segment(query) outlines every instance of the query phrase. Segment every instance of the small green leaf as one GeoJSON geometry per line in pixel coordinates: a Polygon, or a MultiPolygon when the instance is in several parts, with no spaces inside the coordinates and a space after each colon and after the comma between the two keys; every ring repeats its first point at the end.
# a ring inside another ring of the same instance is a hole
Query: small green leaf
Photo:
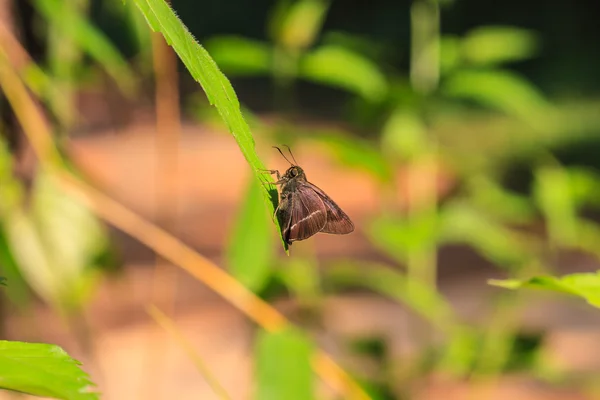
{"type": "Polygon", "coordinates": [[[205,43],[206,48],[220,67],[226,72],[240,76],[266,75],[271,72],[272,56],[272,50],[269,45],[259,41],[236,36],[219,36],[209,40],[205,43]]]}
{"type": "Polygon", "coordinates": [[[490,280],[488,284],[509,289],[530,288],[535,288],[565,293],[580,297],[584,299],[591,305],[600,309],[600,270],[595,273],[581,273],[566,275],[561,277],[547,276],[539,276],[524,280],[490,280]]]}
{"type": "Polygon", "coordinates": [[[340,288],[349,286],[367,288],[404,304],[423,317],[433,325],[447,329],[458,321],[452,308],[445,298],[433,288],[418,281],[409,279],[406,275],[381,264],[373,263],[360,263],[348,261],[334,263],[323,270],[328,283],[340,288]]]}
{"type": "Polygon", "coordinates": [[[322,26],[328,6],[328,2],[324,0],[297,0],[287,9],[279,27],[279,31],[275,38],[282,44],[289,49],[303,49],[313,44],[322,26]]]}
{"type": "Polygon", "coordinates": [[[374,102],[381,101],[387,93],[388,89],[387,81],[377,65],[365,57],[340,46],[328,45],[319,48],[305,55],[302,59],[300,67],[300,76],[309,80],[342,88],[362,96],[366,99],[374,102]]]}
{"type": "MultiPolygon", "coordinates": [[[[189,31],[164,0],[135,0],[136,4],[152,29],[163,34],[168,44],[172,46],[194,79],[201,84],[211,104],[215,106],[237,143],[243,155],[251,167],[258,181],[262,182],[263,178],[273,183],[272,177],[264,174],[265,167],[256,153],[254,140],[248,125],[242,115],[238,99],[228,79],[224,76],[208,53],[193,37],[189,31]]],[[[264,185],[263,195],[272,215],[277,205],[277,189],[272,185],[264,185]]],[[[287,246],[282,236],[282,245],[287,251],[287,246]]],[[[279,232],[281,232],[277,218],[275,223],[279,232]]]]}
{"type": "Polygon", "coordinates": [[[387,181],[391,180],[393,174],[390,166],[379,150],[368,142],[357,138],[354,138],[329,131],[319,131],[314,133],[310,140],[325,145],[332,154],[339,162],[355,168],[363,170],[373,175],[383,181],[387,181]]]}
{"type": "Polygon", "coordinates": [[[571,245],[577,240],[577,211],[571,188],[570,177],[566,170],[555,166],[539,168],[535,173],[534,196],[538,204],[544,215],[548,227],[548,231],[551,238],[556,244],[571,245]]]}
{"type": "Polygon", "coordinates": [[[252,179],[246,194],[244,203],[237,219],[227,252],[230,271],[241,283],[254,292],[260,291],[266,283],[270,274],[273,260],[272,240],[269,217],[266,215],[260,187],[256,180],[252,179]]]}
{"type": "Polygon", "coordinates": [[[426,128],[423,122],[415,111],[401,107],[394,111],[384,125],[382,135],[382,146],[384,151],[395,157],[399,156],[404,159],[410,159],[423,153],[428,146],[426,134],[426,128]]]}
{"type": "Polygon", "coordinates": [[[309,400],[314,399],[313,374],[311,367],[311,359],[313,352],[313,345],[305,335],[294,329],[287,329],[279,332],[271,333],[264,331],[259,332],[256,343],[256,375],[257,386],[254,398],[260,400],[309,400]]]}
{"type": "Polygon", "coordinates": [[[443,211],[440,220],[440,238],[443,243],[466,243],[474,247],[481,255],[502,266],[508,267],[518,265],[532,257],[539,243],[525,235],[507,228],[506,226],[468,204],[457,201],[453,204],[449,204],[443,211]]]}
{"type": "Polygon", "coordinates": [[[529,82],[522,77],[512,72],[499,70],[469,70],[465,69],[450,75],[445,81],[442,88],[445,95],[463,99],[468,99],[521,119],[536,128],[543,129],[549,125],[552,115],[552,108],[542,93],[529,82]]]}
{"type": "Polygon", "coordinates": [[[470,31],[465,38],[461,40],[461,52],[464,58],[469,62],[480,65],[490,65],[513,61],[517,61],[530,58],[536,54],[539,45],[537,37],[533,31],[507,26],[485,26],[470,31]]]}
{"type": "Polygon", "coordinates": [[[73,400],[88,400],[99,399],[98,394],[93,392],[93,384],[86,373],[80,369],[79,362],[69,357],[67,353],[56,345],[0,341],[0,388],[17,391],[39,396],[73,400]]]}

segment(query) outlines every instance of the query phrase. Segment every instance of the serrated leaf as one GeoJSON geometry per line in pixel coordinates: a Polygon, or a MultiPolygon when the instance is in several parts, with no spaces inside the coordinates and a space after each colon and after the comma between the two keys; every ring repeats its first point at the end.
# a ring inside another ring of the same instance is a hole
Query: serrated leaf
{"type": "Polygon", "coordinates": [[[0,341],[0,388],[22,392],[34,395],[70,400],[90,400],[99,399],[98,394],[93,392],[93,384],[86,373],[81,370],[79,362],[69,357],[63,349],[55,345],[5,341],[0,341]]]}
{"type": "Polygon", "coordinates": [[[313,375],[311,367],[311,359],[313,352],[313,345],[307,337],[299,331],[291,328],[279,332],[271,333],[264,331],[260,331],[256,340],[256,378],[257,386],[254,398],[258,400],[310,400],[315,398],[314,392],[313,375]]]}
{"type": "MultiPolygon", "coordinates": [[[[263,179],[273,183],[272,177],[264,174],[265,167],[256,153],[254,140],[248,125],[242,115],[237,97],[228,79],[224,76],[206,50],[198,43],[164,0],[135,0],[136,4],[146,19],[152,29],[163,34],[167,43],[172,46],[194,79],[201,84],[211,104],[216,107],[228,129],[235,139],[242,153],[259,181],[263,179]]],[[[277,205],[278,194],[276,188],[272,185],[264,185],[263,195],[272,215],[277,205]]],[[[287,251],[287,246],[282,236],[282,245],[287,251]]],[[[276,218],[275,223],[280,233],[279,223],[276,218]]]]}
{"type": "Polygon", "coordinates": [[[387,93],[388,89],[387,81],[376,64],[365,57],[342,47],[333,45],[328,45],[319,48],[307,54],[302,58],[300,66],[300,76],[306,79],[333,86],[339,87],[362,96],[366,99],[374,102],[381,101],[387,93]]]}
{"type": "Polygon", "coordinates": [[[269,278],[273,261],[272,240],[270,229],[271,222],[265,211],[260,187],[253,178],[248,188],[242,208],[236,220],[227,253],[229,269],[234,277],[252,291],[257,292],[263,288],[269,278]]]}
{"type": "Polygon", "coordinates": [[[509,289],[530,288],[541,289],[565,293],[580,297],[584,299],[591,305],[600,309],[600,270],[595,273],[581,273],[566,275],[561,277],[547,276],[539,276],[524,280],[490,280],[489,284],[509,289]]]}

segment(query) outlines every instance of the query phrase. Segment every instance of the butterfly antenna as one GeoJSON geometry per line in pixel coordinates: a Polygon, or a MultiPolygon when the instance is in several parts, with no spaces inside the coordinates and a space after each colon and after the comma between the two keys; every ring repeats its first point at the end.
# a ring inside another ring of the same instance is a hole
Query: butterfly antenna
{"type": "Polygon", "coordinates": [[[275,146],[272,147],[276,149],[277,149],[281,155],[282,155],[285,160],[289,162],[292,166],[294,165],[296,164],[294,164],[290,161],[289,160],[284,154],[279,147],[275,146]]]}
{"type": "Polygon", "coordinates": [[[288,151],[292,158],[296,166],[297,165],[298,165],[297,161],[296,161],[294,156],[289,146],[288,145],[284,145],[288,150],[288,151]]]}

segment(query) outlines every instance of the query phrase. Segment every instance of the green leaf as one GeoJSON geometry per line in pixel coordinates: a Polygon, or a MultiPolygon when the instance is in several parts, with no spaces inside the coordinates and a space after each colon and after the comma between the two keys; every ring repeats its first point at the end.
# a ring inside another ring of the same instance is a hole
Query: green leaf
{"type": "Polygon", "coordinates": [[[82,306],[92,293],[92,288],[99,276],[99,271],[93,269],[95,259],[108,245],[107,238],[98,221],[83,204],[60,191],[53,180],[42,171],[36,179],[32,192],[31,207],[27,210],[17,204],[6,210],[2,216],[8,246],[21,272],[29,284],[42,298],[58,307],[63,311],[69,311],[82,306]]]}
{"type": "Polygon", "coordinates": [[[386,266],[375,263],[360,263],[348,261],[343,261],[331,265],[323,270],[328,283],[338,288],[348,286],[367,288],[381,294],[405,304],[436,327],[441,327],[446,330],[458,321],[451,306],[443,296],[433,288],[416,280],[411,280],[405,275],[386,266]]]}
{"type": "MultiPolygon", "coordinates": [[[[204,90],[210,103],[215,106],[235,139],[242,153],[260,182],[261,177],[273,183],[273,178],[264,174],[264,165],[255,152],[255,143],[249,128],[240,110],[240,105],[236,95],[230,83],[217,66],[206,50],[198,43],[164,0],[135,0],[138,7],[153,30],[162,33],[168,44],[172,46],[194,79],[200,83],[204,90]]],[[[276,209],[278,196],[276,188],[272,185],[264,185],[263,195],[272,215],[276,209]]],[[[281,234],[279,223],[276,218],[275,223],[281,234]]],[[[282,236],[282,243],[287,251],[287,246],[282,236]]]]}
{"type": "Polygon", "coordinates": [[[443,211],[440,220],[440,238],[443,243],[466,243],[472,246],[483,256],[502,266],[515,266],[521,264],[533,256],[538,247],[538,242],[526,235],[510,229],[499,222],[468,204],[457,201],[453,204],[449,204],[443,211]]]}
{"type": "Polygon", "coordinates": [[[349,166],[366,171],[383,181],[388,181],[392,179],[393,174],[390,166],[379,150],[366,141],[329,131],[314,132],[310,139],[316,142],[325,145],[338,160],[340,162],[349,166]]]}
{"type": "Polygon", "coordinates": [[[91,57],[106,69],[107,73],[115,80],[124,93],[130,95],[134,95],[136,78],[124,58],[110,41],[106,38],[104,34],[73,9],[67,6],[67,2],[63,2],[56,0],[35,0],[36,7],[55,28],[59,29],[91,57]]]}
{"type": "Polygon", "coordinates": [[[313,44],[322,26],[328,6],[328,2],[324,0],[296,0],[286,11],[280,23],[276,38],[282,45],[290,49],[303,49],[313,44]]]}
{"type": "Polygon", "coordinates": [[[463,57],[469,62],[479,65],[489,65],[521,60],[530,58],[536,54],[539,46],[538,39],[533,31],[507,26],[487,26],[474,29],[468,33],[466,37],[461,40],[461,52],[463,57]]]}
{"type": "Polygon", "coordinates": [[[384,151],[395,157],[400,157],[403,159],[410,159],[424,153],[428,145],[427,141],[425,124],[415,111],[400,107],[393,112],[384,125],[382,135],[382,147],[384,151]]]}
{"type": "Polygon", "coordinates": [[[205,46],[216,62],[224,71],[240,76],[266,75],[271,72],[272,62],[272,50],[269,45],[259,41],[236,36],[219,36],[211,39],[206,42],[205,46]]]}
{"type": "Polygon", "coordinates": [[[551,167],[543,167],[535,171],[534,196],[538,204],[544,215],[548,227],[548,231],[552,241],[556,244],[567,245],[572,245],[577,239],[577,211],[571,188],[570,177],[566,170],[562,168],[553,166],[551,167]]]}
{"type": "Polygon", "coordinates": [[[80,369],[79,362],[69,357],[67,353],[56,345],[0,341],[0,388],[12,390],[40,396],[72,400],[88,400],[99,399],[99,394],[92,392],[94,384],[90,380],[87,374],[80,369]]]}
{"type": "Polygon", "coordinates": [[[381,101],[387,93],[388,89],[387,81],[376,64],[359,54],[339,46],[329,45],[319,48],[307,54],[302,58],[299,72],[301,77],[320,83],[336,86],[357,94],[368,100],[375,102],[381,101]]]}
{"type": "Polygon", "coordinates": [[[313,386],[313,375],[311,367],[311,359],[313,351],[313,344],[299,331],[292,328],[278,332],[272,333],[264,331],[259,332],[256,344],[256,378],[257,386],[254,398],[261,400],[310,400],[315,398],[313,386]]]}
{"type": "Polygon", "coordinates": [[[462,70],[453,74],[446,79],[442,87],[444,93],[448,96],[476,101],[481,104],[521,119],[537,129],[544,129],[549,126],[553,110],[543,95],[530,83],[519,75],[508,71],[494,70],[462,70]]]}
{"type": "Polygon", "coordinates": [[[436,215],[429,215],[429,213],[422,213],[410,219],[383,217],[376,218],[368,227],[368,234],[371,241],[378,247],[389,254],[397,260],[401,262],[407,262],[409,255],[428,250],[432,244],[436,242],[438,237],[438,221],[436,215]]]}
{"type": "Polygon", "coordinates": [[[595,307],[600,308],[600,270],[595,273],[581,273],[566,275],[561,277],[547,276],[539,276],[524,280],[490,280],[488,284],[509,289],[532,288],[547,290],[569,294],[583,298],[590,304],[595,307]]]}
{"type": "Polygon", "coordinates": [[[273,260],[272,243],[272,238],[270,230],[270,222],[265,212],[260,186],[253,178],[248,188],[244,203],[235,224],[227,254],[229,268],[232,274],[243,284],[252,291],[257,292],[261,290],[267,282],[270,274],[273,260]]]}

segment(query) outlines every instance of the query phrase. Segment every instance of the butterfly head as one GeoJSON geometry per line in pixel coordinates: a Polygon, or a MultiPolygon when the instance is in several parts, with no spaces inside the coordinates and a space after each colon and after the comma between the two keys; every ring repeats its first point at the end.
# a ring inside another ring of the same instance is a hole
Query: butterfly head
{"type": "Polygon", "coordinates": [[[304,172],[302,168],[296,165],[292,165],[285,173],[283,177],[282,178],[287,181],[294,180],[306,180],[306,177],[304,172]]]}

